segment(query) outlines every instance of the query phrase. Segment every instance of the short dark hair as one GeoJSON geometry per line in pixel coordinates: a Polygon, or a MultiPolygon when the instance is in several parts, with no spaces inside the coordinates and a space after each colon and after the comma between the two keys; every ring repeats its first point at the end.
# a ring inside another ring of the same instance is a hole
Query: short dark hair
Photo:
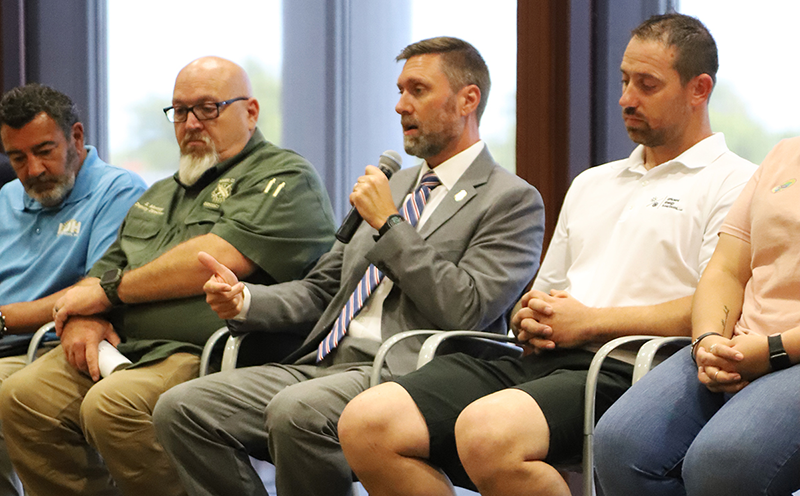
{"type": "Polygon", "coordinates": [[[696,18],[674,12],[670,12],[665,14],[653,16],[645,21],[632,31],[632,37],[645,41],[661,41],[668,47],[674,46],[676,50],[676,58],[673,66],[678,73],[683,85],[687,84],[691,79],[701,74],[708,74],[716,84],[716,74],[719,67],[717,47],[714,39],[704,24],[696,18]]]}
{"type": "Polygon", "coordinates": [[[37,116],[43,112],[50,116],[63,131],[65,138],[69,139],[73,125],[80,121],[77,107],[68,96],[50,87],[36,83],[30,83],[12,89],[5,93],[0,100],[0,125],[7,125],[15,129],[19,129],[29,123],[37,116]]]}
{"type": "Polygon", "coordinates": [[[488,68],[483,58],[475,47],[463,40],[452,37],[435,37],[413,43],[404,48],[396,58],[396,61],[406,60],[412,57],[425,54],[441,54],[442,69],[447,78],[452,90],[456,92],[468,85],[474,84],[480,89],[481,99],[477,108],[477,117],[479,122],[487,103],[491,84],[488,68]]]}

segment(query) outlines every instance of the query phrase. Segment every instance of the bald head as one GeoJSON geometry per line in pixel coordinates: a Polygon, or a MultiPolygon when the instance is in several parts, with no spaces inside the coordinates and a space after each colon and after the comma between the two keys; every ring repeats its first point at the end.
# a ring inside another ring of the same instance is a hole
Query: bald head
{"type": "Polygon", "coordinates": [[[191,62],[179,72],[175,83],[172,106],[193,107],[200,104],[217,103],[239,98],[245,98],[220,107],[219,115],[216,119],[199,120],[195,114],[190,112],[186,121],[174,124],[176,137],[181,148],[182,155],[201,155],[210,153],[214,149],[220,161],[233,157],[243,149],[255,130],[259,112],[258,102],[252,96],[252,87],[248,76],[242,67],[228,60],[218,57],[202,57],[191,62]]]}
{"type": "Polygon", "coordinates": [[[194,84],[199,81],[204,81],[213,86],[221,85],[228,87],[230,91],[240,96],[252,97],[252,87],[249,77],[243,68],[237,64],[224,58],[212,56],[198,58],[191,62],[180,71],[176,79],[176,88],[182,84],[194,84]]]}

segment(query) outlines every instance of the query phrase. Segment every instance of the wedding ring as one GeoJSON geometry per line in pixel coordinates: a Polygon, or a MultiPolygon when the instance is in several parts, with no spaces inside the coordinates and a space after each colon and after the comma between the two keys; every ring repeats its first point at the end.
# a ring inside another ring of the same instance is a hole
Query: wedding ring
{"type": "Polygon", "coordinates": [[[716,345],[716,342],[714,345],[713,343],[709,349],[709,352],[713,354],[714,353],[714,349],[716,345]]]}
{"type": "Polygon", "coordinates": [[[717,382],[717,377],[720,371],[721,370],[717,370],[715,373],[713,378],[714,382],[717,382]]]}

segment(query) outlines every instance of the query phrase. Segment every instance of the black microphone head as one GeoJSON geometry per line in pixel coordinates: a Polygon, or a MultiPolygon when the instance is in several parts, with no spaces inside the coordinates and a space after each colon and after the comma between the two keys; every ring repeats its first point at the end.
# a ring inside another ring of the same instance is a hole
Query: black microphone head
{"type": "Polygon", "coordinates": [[[400,170],[402,162],[402,158],[400,154],[393,150],[387,150],[380,155],[378,167],[383,171],[387,178],[391,178],[392,174],[400,170]]]}

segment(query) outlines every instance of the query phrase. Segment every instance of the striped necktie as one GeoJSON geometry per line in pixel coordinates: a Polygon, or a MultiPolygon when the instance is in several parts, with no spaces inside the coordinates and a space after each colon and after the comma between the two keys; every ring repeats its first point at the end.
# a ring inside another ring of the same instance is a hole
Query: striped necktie
{"type": "MultiPolygon", "coordinates": [[[[345,334],[351,321],[360,311],[374,290],[382,280],[384,274],[371,264],[337,318],[330,332],[318,347],[317,362],[321,361],[331,351],[336,348],[345,334]]],[[[399,214],[415,228],[429,197],[431,190],[439,185],[440,181],[433,171],[429,171],[423,177],[412,195],[408,197],[399,214]]]]}

